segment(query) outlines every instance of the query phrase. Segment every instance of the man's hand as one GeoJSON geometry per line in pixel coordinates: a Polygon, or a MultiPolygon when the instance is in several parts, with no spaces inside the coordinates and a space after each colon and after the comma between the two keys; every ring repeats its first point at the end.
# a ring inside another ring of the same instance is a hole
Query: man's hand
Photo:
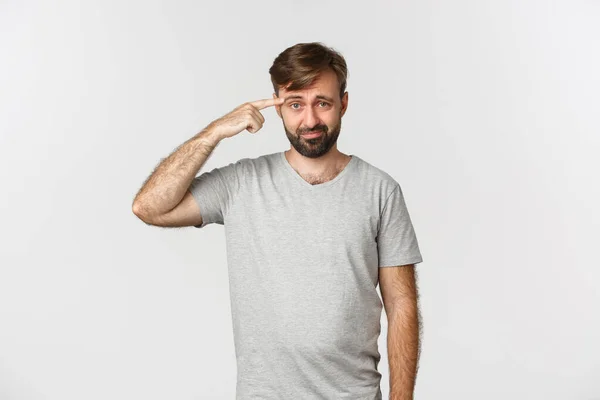
{"type": "Polygon", "coordinates": [[[270,106],[283,104],[284,98],[272,98],[245,103],[237,107],[229,113],[214,121],[208,126],[211,126],[220,139],[234,136],[246,129],[251,133],[255,133],[261,129],[265,120],[263,116],[259,110],[263,109],[270,106]]]}

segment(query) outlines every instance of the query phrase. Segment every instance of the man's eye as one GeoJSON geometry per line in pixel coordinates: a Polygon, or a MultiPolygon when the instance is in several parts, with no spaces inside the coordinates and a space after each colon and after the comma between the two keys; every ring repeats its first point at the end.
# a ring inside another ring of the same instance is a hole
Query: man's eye
{"type": "MultiPolygon", "coordinates": [[[[298,109],[298,107],[293,107],[296,105],[300,106],[300,104],[298,103],[292,103],[291,102],[290,107],[294,109],[298,109]]],[[[319,105],[322,105],[322,108],[326,107],[330,104],[326,102],[320,102],[319,105]]]]}

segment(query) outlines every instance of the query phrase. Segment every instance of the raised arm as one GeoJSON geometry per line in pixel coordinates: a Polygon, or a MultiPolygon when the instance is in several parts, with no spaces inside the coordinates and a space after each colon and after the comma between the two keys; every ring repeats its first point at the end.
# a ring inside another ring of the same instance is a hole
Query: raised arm
{"type": "Polygon", "coordinates": [[[132,207],[133,213],[147,224],[161,226],[189,226],[200,225],[202,221],[199,208],[189,191],[190,185],[200,169],[221,140],[234,136],[244,130],[255,133],[261,129],[265,120],[259,110],[269,106],[283,104],[283,98],[271,98],[242,104],[220,118],[212,122],[199,133],[181,145],[170,155],[159,164],[143,185],[135,197],[132,207]]]}
{"type": "Polygon", "coordinates": [[[160,163],[146,181],[135,197],[132,208],[134,214],[148,224],[160,226],[190,226],[202,223],[199,210],[188,190],[193,179],[221,140],[213,126],[210,125],[199,133],[181,145],[176,150],[160,163]]]}

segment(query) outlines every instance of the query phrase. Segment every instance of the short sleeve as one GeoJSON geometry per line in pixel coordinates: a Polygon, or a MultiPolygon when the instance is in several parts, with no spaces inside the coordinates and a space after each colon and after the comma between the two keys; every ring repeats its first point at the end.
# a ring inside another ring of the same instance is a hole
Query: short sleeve
{"type": "Polygon", "coordinates": [[[196,228],[202,228],[207,225],[215,223],[224,225],[226,216],[228,211],[232,205],[239,188],[239,180],[240,161],[217,168],[215,168],[200,175],[194,178],[190,185],[189,190],[197,203],[202,217],[202,225],[195,225],[196,228]]]}
{"type": "Polygon", "coordinates": [[[387,267],[419,263],[423,261],[416,236],[403,195],[402,191],[398,183],[387,199],[381,214],[378,229],[377,242],[379,261],[378,263],[379,267],[387,267]]]}

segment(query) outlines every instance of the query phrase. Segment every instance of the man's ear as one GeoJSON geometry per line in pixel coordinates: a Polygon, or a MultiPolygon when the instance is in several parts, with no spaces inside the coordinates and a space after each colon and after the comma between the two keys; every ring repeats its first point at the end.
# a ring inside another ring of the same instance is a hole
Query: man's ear
{"type": "Polygon", "coordinates": [[[340,117],[344,115],[347,109],[348,105],[348,92],[346,91],[343,96],[341,100],[341,113],[340,117]]]}
{"type": "MultiPolygon", "coordinates": [[[[281,113],[281,105],[275,105],[275,109],[279,117],[282,118],[281,113]]],[[[273,98],[276,99],[279,97],[274,93],[273,94],[273,98]]]]}

